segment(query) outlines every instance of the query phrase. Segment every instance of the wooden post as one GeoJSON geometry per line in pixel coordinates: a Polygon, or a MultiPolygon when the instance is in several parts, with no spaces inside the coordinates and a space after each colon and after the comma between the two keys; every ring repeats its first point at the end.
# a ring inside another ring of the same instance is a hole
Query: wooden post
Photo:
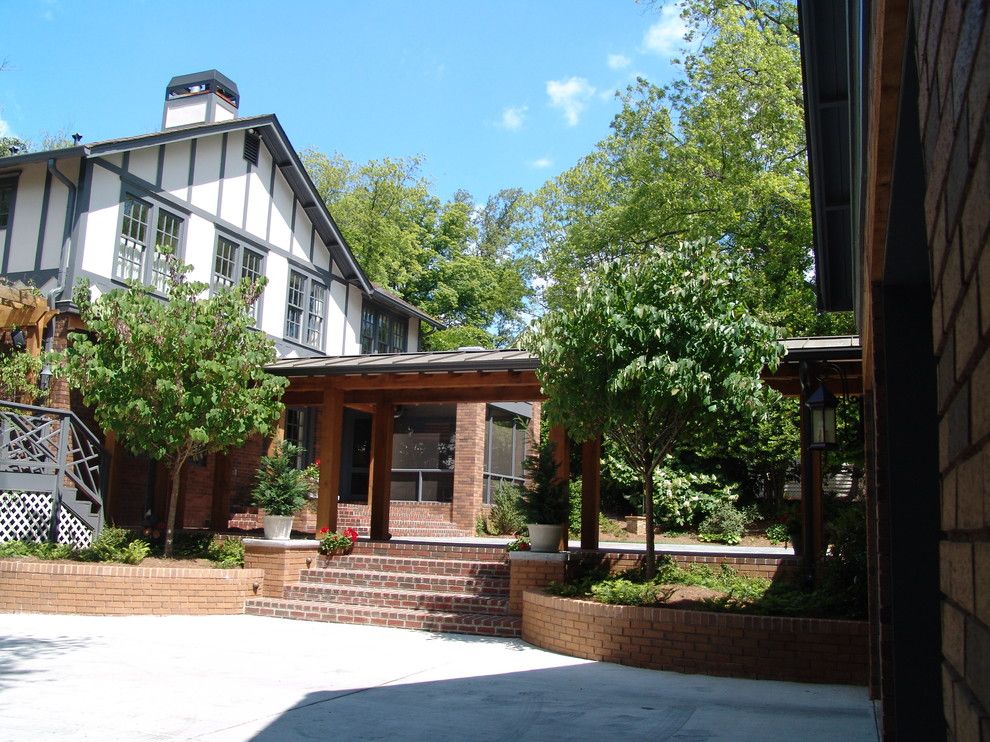
{"type": "Polygon", "coordinates": [[[599,522],[601,479],[601,464],[602,436],[598,435],[582,444],[582,498],[581,521],[581,549],[594,550],[599,549],[599,522]]]}
{"type": "Polygon", "coordinates": [[[232,489],[231,483],[232,477],[232,463],[229,453],[223,452],[214,455],[214,471],[212,491],[211,526],[214,531],[226,530],[229,520],[232,489]]]}
{"type": "Polygon", "coordinates": [[[338,502],[342,450],[343,412],[343,396],[340,390],[335,388],[328,388],[324,391],[322,408],[320,412],[319,444],[320,452],[319,483],[317,510],[317,532],[325,527],[333,531],[337,530],[338,502]]]}
{"type": "Polygon", "coordinates": [[[282,411],[276,424],[275,430],[269,442],[266,454],[269,456],[273,455],[280,443],[284,440],[285,432],[287,408],[283,406],[282,411]]]}
{"type": "MultiPolygon", "coordinates": [[[[560,483],[567,489],[570,478],[570,442],[564,428],[558,425],[553,425],[549,434],[549,441],[553,448],[553,456],[557,474],[555,482],[560,483]]],[[[566,519],[563,524],[564,528],[563,535],[559,547],[561,551],[566,551],[568,547],[568,523],[566,519]]]]}
{"type": "Polygon", "coordinates": [[[372,426],[370,476],[369,490],[371,494],[370,533],[371,540],[387,540],[392,537],[389,531],[389,518],[393,429],[394,425],[394,405],[390,399],[382,399],[376,403],[372,426]]]}
{"type": "Polygon", "coordinates": [[[110,509],[117,485],[117,479],[119,475],[119,462],[120,448],[117,444],[116,436],[112,431],[108,431],[105,436],[104,445],[104,450],[108,460],[108,465],[105,470],[106,481],[102,483],[104,493],[103,508],[104,522],[108,523],[116,521],[111,515],[110,509]]]}

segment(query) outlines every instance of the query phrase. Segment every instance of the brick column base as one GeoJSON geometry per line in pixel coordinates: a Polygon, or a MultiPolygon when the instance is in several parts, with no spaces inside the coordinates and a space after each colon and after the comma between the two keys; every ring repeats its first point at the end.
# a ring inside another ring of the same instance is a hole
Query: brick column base
{"type": "Polygon", "coordinates": [[[261,594],[265,597],[282,598],[285,586],[299,581],[300,571],[315,563],[318,555],[318,542],[314,540],[273,540],[244,538],[245,554],[245,569],[259,569],[265,571],[261,594]]]}
{"type": "Polygon", "coordinates": [[[523,592],[527,590],[539,590],[554,582],[562,581],[565,577],[567,563],[569,554],[565,552],[561,553],[542,553],[526,551],[509,552],[510,579],[509,602],[509,613],[521,616],[523,605],[523,592]]]}

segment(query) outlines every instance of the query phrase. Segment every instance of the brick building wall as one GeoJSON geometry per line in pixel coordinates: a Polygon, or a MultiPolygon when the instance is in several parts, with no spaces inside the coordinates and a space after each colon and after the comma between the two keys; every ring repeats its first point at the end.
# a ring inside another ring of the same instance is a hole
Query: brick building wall
{"type": "Polygon", "coordinates": [[[938,411],[939,417],[939,468],[942,476],[940,565],[942,600],[943,701],[949,736],[958,739],[990,739],[990,249],[987,244],[990,221],[990,144],[987,140],[990,91],[990,35],[986,2],[975,0],[914,2],[920,94],[918,103],[926,176],[925,209],[932,270],[932,323],[934,350],[939,359],[938,411]]]}
{"type": "Polygon", "coordinates": [[[486,405],[482,403],[459,403],[456,408],[455,456],[452,513],[452,520],[459,528],[473,531],[477,515],[481,510],[482,503],[486,405]]]}

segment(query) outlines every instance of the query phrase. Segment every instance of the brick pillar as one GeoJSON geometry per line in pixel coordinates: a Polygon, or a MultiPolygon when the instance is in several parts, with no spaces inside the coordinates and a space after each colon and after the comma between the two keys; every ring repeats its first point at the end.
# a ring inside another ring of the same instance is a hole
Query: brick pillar
{"type": "Polygon", "coordinates": [[[485,428],[486,403],[458,403],[456,409],[455,458],[452,511],[452,519],[457,527],[473,533],[477,516],[481,512],[482,504],[484,453],[486,441],[485,428]]]}
{"type": "Polygon", "coordinates": [[[318,540],[269,540],[244,538],[245,554],[244,570],[257,569],[265,571],[260,594],[266,597],[282,598],[285,586],[299,581],[300,571],[314,565],[318,556],[318,540]]]}
{"type": "Polygon", "coordinates": [[[519,615],[522,613],[523,599],[523,592],[527,590],[539,590],[554,582],[562,581],[565,577],[569,554],[565,552],[557,553],[541,553],[525,551],[509,552],[510,578],[509,603],[509,614],[519,615]]]}

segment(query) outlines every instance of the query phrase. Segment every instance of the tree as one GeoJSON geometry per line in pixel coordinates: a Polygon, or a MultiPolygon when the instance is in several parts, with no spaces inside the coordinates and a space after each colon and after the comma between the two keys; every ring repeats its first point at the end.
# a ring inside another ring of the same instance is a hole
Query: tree
{"type": "Polygon", "coordinates": [[[356,165],[337,153],[330,156],[312,148],[303,153],[303,160],[318,190],[369,277],[444,322],[450,329],[426,335],[427,348],[439,350],[455,347],[468,337],[471,345],[498,346],[516,337],[522,330],[521,315],[531,291],[526,284],[532,270],[521,246],[527,217],[524,194],[519,189],[506,189],[490,197],[484,205],[477,205],[470,194],[460,190],[445,204],[430,192],[430,183],[420,175],[420,158],[386,159],[356,165]]]}
{"type": "Polygon", "coordinates": [[[87,282],[79,282],[73,295],[88,332],[71,334],[68,352],[70,383],[82,391],[85,403],[92,408],[97,422],[134,453],[143,453],[166,464],[172,477],[166,527],[165,556],[171,556],[181,469],[189,459],[241,445],[250,434],[270,434],[282,408],[280,397],[288,381],[265,373],[264,366],[275,360],[274,344],[263,334],[254,330],[251,308],[265,284],[246,281],[202,299],[207,285],[185,280],[190,266],[181,266],[173,256],[168,256],[167,300],[154,297],[148,287],[135,282],[92,300],[87,282]]]}
{"type": "MultiPolygon", "coordinates": [[[[547,313],[537,324],[529,344],[541,359],[539,378],[548,398],[544,408],[549,423],[562,425],[574,440],[583,441],[603,432],[613,440],[625,463],[637,472],[643,489],[643,505],[647,523],[653,525],[654,471],[680,442],[701,436],[712,438],[728,418],[758,415],[764,392],[759,375],[764,366],[774,367],[783,348],[776,342],[777,330],[755,319],[741,300],[740,263],[714,242],[686,242],[657,250],[639,259],[615,260],[595,270],[581,286],[573,307],[547,313]]],[[[646,571],[651,577],[655,570],[655,547],[652,527],[647,528],[646,571]]]]}
{"type": "Polygon", "coordinates": [[[536,195],[541,243],[541,272],[548,285],[543,301],[549,307],[569,305],[584,271],[617,257],[650,255],[655,248],[686,240],[712,239],[744,261],[748,299],[752,310],[787,334],[820,334],[852,330],[850,316],[818,316],[812,281],[812,234],[802,98],[800,58],[794,3],[787,0],[690,0],[683,9],[693,45],[683,61],[684,78],[664,88],[641,79],[624,93],[622,110],[611,123],[612,133],[573,168],[545,185],[536,195]]]}

